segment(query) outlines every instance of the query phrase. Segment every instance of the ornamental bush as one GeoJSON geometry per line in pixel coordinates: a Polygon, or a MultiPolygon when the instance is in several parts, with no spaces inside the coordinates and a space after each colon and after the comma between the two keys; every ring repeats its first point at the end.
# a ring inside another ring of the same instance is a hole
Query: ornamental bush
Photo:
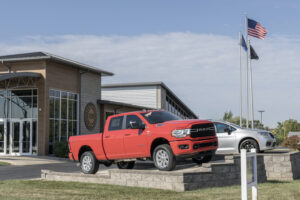
{"type": "Polygon", "coordinates": [[[58,157],[67,158],[68,156],[69,149],[68,148],[68,143],[66,141],[62,141],[60,142],[56,142],[54,143],[53,152],[56,157],[58,157]]]}
{"type": "Polygon", "coordinates": [[[284,140],[283,141],[281,145],[284,147],[288,147],[293,149],[296,150],[296,149],[300,150],[300,138],[298,136],[294,135],[294,136],[289,137],[284,140]]]}

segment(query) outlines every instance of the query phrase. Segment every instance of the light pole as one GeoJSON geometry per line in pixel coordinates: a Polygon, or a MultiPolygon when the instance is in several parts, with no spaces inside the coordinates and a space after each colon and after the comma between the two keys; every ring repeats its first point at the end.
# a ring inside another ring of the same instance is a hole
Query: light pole
{"type": "Polygon", "coordinates": [[[262,125],[262,113],[266,111],[263,110],[258,110],[259,114],[260,112],[261,118],[260,122],[262,125]]]}

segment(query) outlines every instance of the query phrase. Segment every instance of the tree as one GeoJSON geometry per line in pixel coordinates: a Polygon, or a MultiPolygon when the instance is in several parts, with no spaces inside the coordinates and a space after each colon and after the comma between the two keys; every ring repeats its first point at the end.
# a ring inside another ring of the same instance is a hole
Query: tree
{"type": "MultiPolygon", "coordinates": [[[[237,116],[234,117],[232,112],[230,111],[226,112],[225,112],[223,116],[223,120],[234,124],[240,125],[240,118],[241,117],[237,116]]],[[[259,129],[266,129],[263,124],[261,124],[259,120],[254,120],[254,128],[259,129]]],[[[242,127],[246,127],[246,119],[244,118],[242,118],[242,127]]],[[[250,125],[251,121],[250,123],[249,121],[249,127],[250,125]]]]}
{"type": "Polygon", "coordinates": [[[283,122],[279,122],[277,123],[277,127],[274,129],[273,130],[274,135],[278,138],[278,142],[281,143],[281,141],[282,141],[287,138],[289,132],[294,131],[300,131],[300,124],[297,120],[293,119],[288,119],[290,120],[286,120],[283,122]]]}

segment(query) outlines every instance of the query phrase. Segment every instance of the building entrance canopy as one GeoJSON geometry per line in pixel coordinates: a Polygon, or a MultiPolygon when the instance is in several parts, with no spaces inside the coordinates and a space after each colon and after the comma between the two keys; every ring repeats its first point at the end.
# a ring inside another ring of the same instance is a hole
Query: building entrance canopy
{"type": "Polygon", "coordinates": [[[43,76],[39,73],[29,72],[20,72],[16,73],[4,73],[0,74],[0,88],[6,89],[11,88],[17,88],[32,87],[36,87],[36,81],[42,77],[43,76]]]}
{"type": "Polygon", "coordinates": [[[35,78],[40,78],[41,76],[41,74],[40,73],[28,72],[19,72],[17,73],[4,73],[0,74],[0,81],[16,78],[23,78],[27,77],[28,79],[28,77],[35,78]]]}

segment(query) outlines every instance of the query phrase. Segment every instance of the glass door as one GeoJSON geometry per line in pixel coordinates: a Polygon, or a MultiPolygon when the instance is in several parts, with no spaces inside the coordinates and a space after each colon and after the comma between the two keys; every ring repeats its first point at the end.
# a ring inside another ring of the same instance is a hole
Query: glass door
{"type": "Polygon", "coordinates": [[[22,124],[22,133],[21,142],[22,140],[21,145],[21,151],[19,151],[23,154],[31,154],[32,149],[31,144],[32,139],[31,128],[32,126],[30,121],[23,121],[22,124]]]}
{"type": "Polygon", "coordinates": [[[18,155],[20,152],[20,141],[21,125],[21,121],[17,120],[13,120],[15,121],[11,121],[10,125],[11,125],[10,131],[11,129],[10,136],[10,145],[9,143],[10,150],[10,154],[14,155],[18,155]]]}
{"type": "Polygon", "coordinates": [[[32,120],[27,120],[29,119],[24,120],[14,119],[10,121],[10,136],[9,149],[10,154],[15,155],[31,155],[32,153],[32,120]]]}
{"type": "Polygon", "coordinates": [[[6,150],[6,139],[5,122],[4,120],[0,120],[0,154],[5,154],[6,150]]]}

